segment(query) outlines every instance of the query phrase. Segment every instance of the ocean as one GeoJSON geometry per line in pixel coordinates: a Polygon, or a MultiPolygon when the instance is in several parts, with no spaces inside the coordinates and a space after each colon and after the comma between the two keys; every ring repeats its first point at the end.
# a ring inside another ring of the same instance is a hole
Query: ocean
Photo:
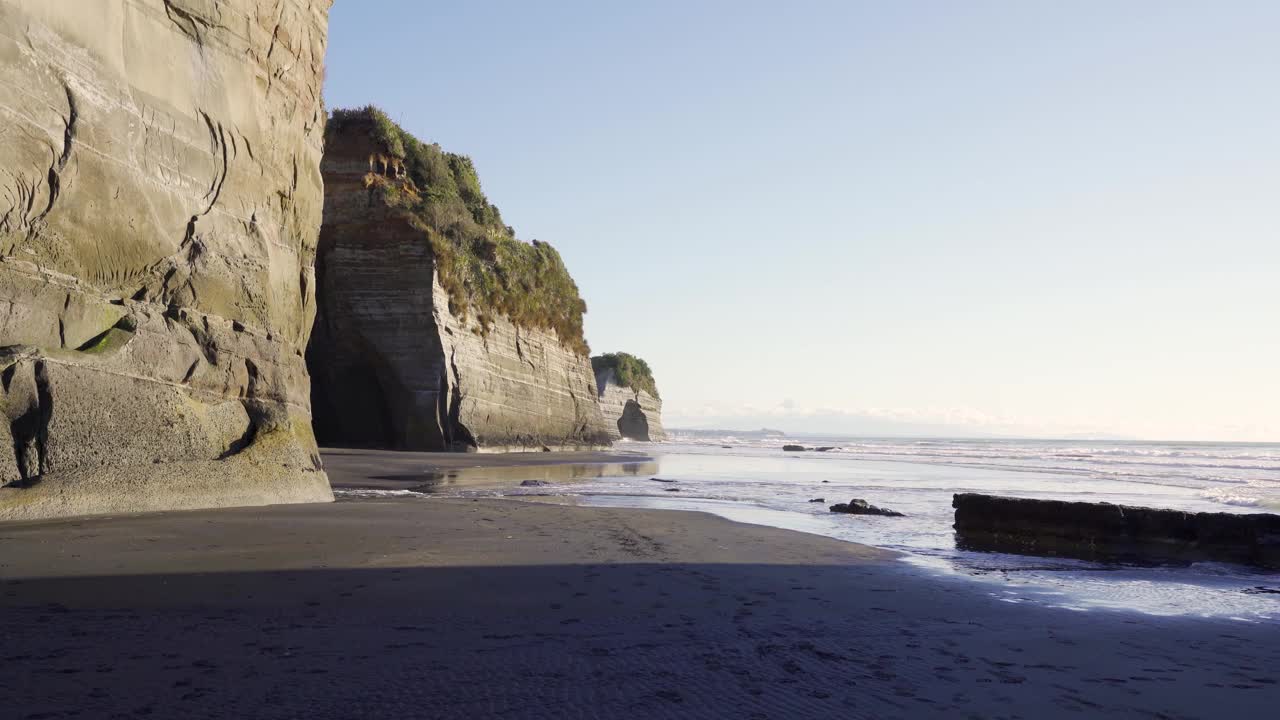
{"type": "Polygon", "coordinates": [[[667,443],[622,443],[615,448],[654,456],[657,465],[639,465],[635,473],[506,490],[460,490],[447,494],[528,496],[589,505],[701,510],[739,521],[804,531],[900,551],[904,560],[926,571],[961,575],[989,585],[989,591],[1008,602],[1038,602],[1080,611],[1119,608],[1163,615],[1200,615],[1263,621],[1280,618],[1280,575],[1228,564],[1200,563],[1187,567],[1142,567],[965,551],[955,548],[952,493],[969,492],[1217,512],[1280,512],[1280,444],[1114,442],[1059,440],[841,438],[690,433],[675,431],[667,443]],[[834,516],[826,506],[856,498],[904,513],[906,518],[834,516]],[[826,452],[783,452],[784,443],[834,448],[826,452]]]}

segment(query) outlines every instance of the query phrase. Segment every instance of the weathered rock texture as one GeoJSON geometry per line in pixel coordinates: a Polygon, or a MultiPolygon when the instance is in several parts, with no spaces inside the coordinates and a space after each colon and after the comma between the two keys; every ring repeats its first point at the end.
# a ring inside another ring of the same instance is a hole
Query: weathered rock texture
{"type": "Polygon", "coordinates": [[[848,503],[839,503],[829,506],[830,512],[834,513],[856,515],[870,515],[890,517],[903,517],[904,515],[899,512],[869,504],[865,499],[860,499],[854,498],[848,503]]]}
{"type": "Polygon", "coordinates": [[[498,314],[487,332],[453,313],[437,272],[436,259],[423,231],[414,227],[409,211],[386,205],[369,182],[371,158],[383,152],[358,125],[331,140],[324,157],[325,205],[317,268],[321,302],[308,357],[311,366],[317,435],[322,443],[420,450],[485,451],[586,448],[607,444],[609,439],[596,397],[589,359],[566,347],[552,331],[520,328],[498,314]]]}
{"type": "Polygon", "coordinates": [[[622,438],[650,442],[660,442],[666,438],[661,421],[661,401],[646,391],[620,385],[617,381],[615,370],[604,368],[596,373],[595,379],[599,403],[612,439],[622,438]]]}
{"type": "Polygon", "coordinates": [[[972,494],[956,494],[953,499],[958,544],[965,549],[1109,560],[1127,560],[1145,562],[1190,562],[1212,560],[1280,568],[1280,516],[1265,514],[1197,513],[1108,504],[1025,499],[972,494]]]}
{"type": "Polygon", "coordinates": [[[323,197],[319,165],[324,117],[320,95],[330,0],[0,0],[0,412],[0,519],[332,500],[311,433],[304,350],[314,314],[313,260],[323,197]]]}

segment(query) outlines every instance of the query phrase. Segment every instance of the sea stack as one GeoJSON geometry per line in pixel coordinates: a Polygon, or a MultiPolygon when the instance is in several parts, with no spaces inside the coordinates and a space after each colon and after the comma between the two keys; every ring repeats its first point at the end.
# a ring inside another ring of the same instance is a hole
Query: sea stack
{"type": "Polygon", "coordinates": [[[317,265],[321,302],[309,353],[317,431],[322,444],[451,451],[574,449],[606,445],[610,439],[601,414],[581,323],[585,306],[557,251],[546,243],[520,241],[485,196],[470,160],[416,140],[375,108],[335,112],[329,127],[324,161],[325,205],[317,265]]]}
{"type": "Polygon", "coordinates": [[[169,0],[68,2],[0,0],[0,168],[0,306],[0,446],[0,520],[121,512],[333,500],[311,430],[308,377],[303,357],[316,306],[312,268],[323,200],[319,167],[324,121],[321,98],[329,0],[217,1],[169,0]]]}
{"type": "Polygon", "coordinates": [[[666,438],[661,419],[661,401],[651,369],[644,360],[627,353],[611,353],[591,358],[595,375],[598,398],[612,438],[658,443],[666,438]]]}

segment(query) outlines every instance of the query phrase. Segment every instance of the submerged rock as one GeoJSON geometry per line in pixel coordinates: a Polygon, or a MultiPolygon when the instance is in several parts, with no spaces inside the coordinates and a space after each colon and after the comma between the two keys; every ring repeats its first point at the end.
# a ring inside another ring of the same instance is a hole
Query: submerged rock
{"type": "Polygon", "coordinates": [[[791,444],[787,444],[782,447],[783,452],[801,452],[808,451],[808,448],[802,445],[791,444]]]}
{"type": "Polygon", "coordinates": [[[0,116],[0,308],[0,486],[0,519],[333,500],[311,430],[307,372],[302,358],[315,312],[314,259],[323,198],[319,168],[324,120],[321,98],[329,0],[65,2],[0,1],[0,116]]]}
{"type": "Polygon", "coordinates": [[[1005,552],[1034,555],[1075,557],[1084,559],[1187,563],[1208,560],[1240,563],[1280,569],[1280,516],[1268,514],[1199,513],[1109,504],[1026,499],[973,494],[956,494],[953,499],[958,545],[964,549],[1005,552]]]}
{"type": "Polygon", "coordinates": [[[542,487],[549,486],[553,483],[541,480],[525,480],[520,483],[520,487],[542,487]]]}
{"type": "Polygon", "coordinates": [[[840,503],[830,506],[829,510],[834,513],[861,515],[872,515],[892,517],[903,517],[903,514],[892,510],[886,509],[871,505],[865,499],[853,499],[848,503],[840,503]]]}
{"type": "Polygon", "coordinates": [[[825,502],[825,498],[814,498],[807,501],[810,503],[823,503],[825,502]]]}

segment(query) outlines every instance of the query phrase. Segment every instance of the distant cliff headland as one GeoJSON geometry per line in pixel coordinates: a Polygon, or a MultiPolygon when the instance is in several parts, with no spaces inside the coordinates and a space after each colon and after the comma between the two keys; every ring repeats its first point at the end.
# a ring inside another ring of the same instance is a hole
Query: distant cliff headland
{"type": "Polygon", "coordinates": [[[413,138],[374,107],[334,113],[329,125],[323,165],[326,198],[318,261],[320,311],[309,353],[317,432],[322,442],[424,450],[557,449],[606,445],[611,438],[600,409],[582,323],[586,306],[557,251],[547,243],[520,241],[485,196],[471,160],[413,138]]]}
{"type": "Polygon", "coordinates": [[[0,455],[0,519],[332,500],[316,443],[453,451],[579,449],[605,446],[617,438],[660,439],[660,404],[651,373],[617,362],[603,375],[593,369],[583,328],[585,304],[559,253],[547,243],[521,241],[484,194],[471,160],[414,138],[373,107],[326,114],[321,99],[330,0],[227,0],[213,5],[157,0],[93,3],[92,7],[0,0],[0,24],[14,31],[0,38],[0,112],[11,132],[0,134],[0,158],[6,169],[0,203],[0,443],[13,450],[0,455]]]}
{"type": "Polygon", "coordinates": [[[610,425],[610,434],[613,439],[622,439],[657,442],[666,439],[661,420],[661,401],[653,374],[647,362],[631,354],[620,352],[601,355],[592,358],[601,409],[610,425]]]}

